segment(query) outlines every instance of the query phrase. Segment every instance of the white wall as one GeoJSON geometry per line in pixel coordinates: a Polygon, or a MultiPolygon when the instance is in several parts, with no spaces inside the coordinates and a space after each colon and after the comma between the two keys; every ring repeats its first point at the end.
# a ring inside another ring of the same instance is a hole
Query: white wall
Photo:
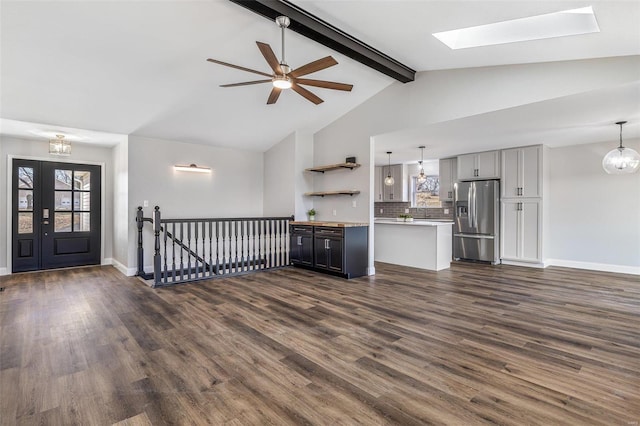
{"type": "MultiPolygon", "coordinates": [[[[373,221],[373,157],[375,136],[402,129],[422,127],[430,124],[513,107],[636,81],[640,72],[640,55],[602,59],[448,70],[418,73],[414,82],[406,84],[395,83],[385,89],[314,135],[314,165],[321,165],[344,161],[344,157],[354,155],[363,166],[351,172],[347,171],[338,172],[315,179],[314,190],[356,189],[362,191],[357,197],[326,197],[315,202],[319,220],[373,221]],[[337,216],[331,215],[335,209],[337,216]],[[356,207],[351,206],[355,199],[356,207]]],[[[601,219],[611,223],[616,221],[615,212],[609,210],[603,218],[591,217],[593,226],[601,226],[601,219]]],[[[373,270],[373,249],[372,226],[370,226],[370,258],[369,269],[373,270]]],[[[491,149],[493,146],[478,146],[477,151],[491,149]]]]}
{"type": "Polygon", "coordinates": [[[295,213],[295,177],[296,173],[295,164],[295,148],[296,140],[295,133],[293,133],[264,153],[264,176],[263,180],[264,202],[264,216],[288,216],[295,213]]]}
{"type": "Polygon", "coordinates": [[[114,189],[113,218],[113,263],[121,272],[126,273],[126,266],[128,259],[128,226],[129,206],[128,201],[129,181],[128,176],[129,172],[128,167],[128,141],[124,141],[113,148],[113,154],[114,176],[113,185],[114,189]]]}
{"type": "MultiPolygon", "coordinates": [[[[601,160],[607,152],[616,147],[616,139],[608,143],[592,144],[549,149],[549,220],[549,263],[559,265],[640,274],[640,173],[629,175],[607,175],[601,167],[601,160]]],[[[625,140],[624,145],[640,152],[640,140],[625,140]]]]}
{"type": "MultiPolygon", "coordinates": [[[[231,217],[254,217],[263,215],[263,154],[259,152],[245,151],[157,139],[129,136],[128,151],[129,172],[128,177],[128,261],[126,265],[129,274],[136,269],[136,234],[135,211],[146,199],[150,205],[145,209],[145,217],[150,217],[154,206],[160,206],[162,218],[183,218],[187,215],[192,218],[231,217]],[[191,163],[212,168],[212,174],[206,174],[175,171],[173,165],[191,163]]],[[[151,226],[145,226],[145,264],[151,265],[152,245],[151,226]]]]}
{"type": "Polygon", "coordinates": [[[113,165],[112,148],[79,143],[72,143],[72,154],[67,157],[56,157],[48,154],[48,142],[15,138],[4,136],[0,136],[0,200],[4,200],[0,209],[0,273],[7,273],[12,260],[8,259],[9,251],[7,245],[7,238],[11,238],[11,231],[7,227],[11,227],[11,219],[7,212],[9,197],[7,190],[8,181],[9,155],[19,158],[29,158],[48,161],[62,161],[78,163],[104,163],[103,177],[103,187],[104,213],[101,220],[104,226],[102,259],[109,264],[112,257],[113,233],[113,165]]]}

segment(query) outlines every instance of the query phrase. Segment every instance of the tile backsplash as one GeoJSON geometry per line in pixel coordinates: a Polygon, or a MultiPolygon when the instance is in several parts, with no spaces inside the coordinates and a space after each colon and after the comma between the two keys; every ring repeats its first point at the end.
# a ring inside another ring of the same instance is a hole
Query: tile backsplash
{"type": "Polygon", "coordinates": [[[410,202],[378,202],[374,203],[374,217],[383,217],[394,218],[401,214],[405,214],[405,209],[409,209],[409,214],[418,219],[453,219],[453,202],[449,202],[445,201],[442,208],[414,208],[410,207],[410,202]],[[444,213],[445,209],[447,209],[449,213],[444,213]]]}

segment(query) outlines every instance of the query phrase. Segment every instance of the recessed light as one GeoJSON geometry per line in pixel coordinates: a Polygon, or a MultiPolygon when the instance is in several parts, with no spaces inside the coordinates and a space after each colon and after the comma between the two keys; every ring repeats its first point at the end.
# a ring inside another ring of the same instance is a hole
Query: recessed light
{"type": "Polygon", "coordinates": [[[575,9],[517,19],[437,33],[432,34],[451,49],[459,49],[517,42],[543,39],[600,32],[592,6],[575,9]]]}

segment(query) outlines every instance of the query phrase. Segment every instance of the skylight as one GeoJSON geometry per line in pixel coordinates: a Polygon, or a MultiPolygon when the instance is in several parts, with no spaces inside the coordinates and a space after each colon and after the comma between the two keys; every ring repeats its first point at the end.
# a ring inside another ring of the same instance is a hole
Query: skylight
{"type": "Polygon", "coordinates": [[[543,39],[600,32],[592,7],[575,9],[506,21],[454,30],[436,33],[432,35],[452,49],[459,49],[517,42],[543,39]]]}

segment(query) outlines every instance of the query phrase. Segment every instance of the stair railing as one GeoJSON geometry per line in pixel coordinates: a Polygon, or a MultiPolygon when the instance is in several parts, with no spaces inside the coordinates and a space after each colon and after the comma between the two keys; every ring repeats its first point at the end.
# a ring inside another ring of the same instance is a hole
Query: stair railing
{"type": "Polygon", "coordinates": [[[145,218],[141,207],[137,208],[136,219],[138,230],[138,262],[137,275],[145,279],[153,279],[153,287],[201,280],[217,277],[235,275],[289,266],[289,223],[294,217],[201,218],[189,219],[162,219],[159,207],[155,206],[152,218],[145,218]],[[143,226],[145,222],[152,222],[154,238],[153,273],[145,273],[144,267],[143,226]]]}

